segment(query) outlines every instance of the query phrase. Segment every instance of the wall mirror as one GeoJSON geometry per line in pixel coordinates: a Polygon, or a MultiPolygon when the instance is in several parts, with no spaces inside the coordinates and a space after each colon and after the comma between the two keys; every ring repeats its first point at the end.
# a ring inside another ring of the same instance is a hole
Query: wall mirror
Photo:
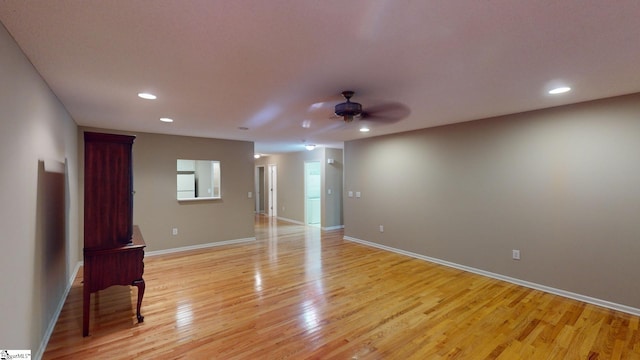
{"type": "Polygon", "coordinates": [[[221,199],[220,174],[220,161],[202,160],[177,159],[177,199],[182,201],[185,200],[196,200],[217,199],[221,199]]]}

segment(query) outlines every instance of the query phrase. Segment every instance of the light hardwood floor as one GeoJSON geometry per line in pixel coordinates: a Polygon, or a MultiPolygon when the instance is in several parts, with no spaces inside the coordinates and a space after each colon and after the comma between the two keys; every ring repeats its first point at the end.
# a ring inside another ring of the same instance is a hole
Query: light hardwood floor
{"type": "Polygon", "coordinates": [[[74,282],[44,355],[44,359],[307,359],[640,359],[639,318],[622,313],[342,240],[342,231],[323,232],[318,229],[278,222],[259,215],[256,224],[256,242],[145,258],[146,291],[142,307],[145,322],[137,324],[135,313],[136,288],[115,286],[92,296],[90,337],[82,338],[82,276],[74,282]]]}

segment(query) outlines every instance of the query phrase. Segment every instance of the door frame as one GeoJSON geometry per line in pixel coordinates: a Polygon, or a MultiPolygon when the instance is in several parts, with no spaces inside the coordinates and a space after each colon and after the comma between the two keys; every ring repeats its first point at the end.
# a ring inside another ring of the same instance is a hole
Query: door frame
{"type": "Polygon", "coordinates": [[[265,213],[267,209],[260,209],[260,201],[265,205],[267,205],[265,200],[266,196],[265,191],[267,188],[266,184],[267,180],[266,176],[265,171],[266,170],[264,165],[255,165],[254,185],[255,189],[254,188],[255,198],[255,213],[259,214],[260,213],[265,213]],[[260,171],[262,171],[262,177],[263,179],[262,184],[260,184],[260,171]],[[261,193],[260,189],[261,185],[263,190],[261,193]]]}
{"type": "Polygon", "coordinates": [[[271,217],[277,217],[277,209],[278,211],[277,204],[277,164],[268,164],[268,215],[271,217]]]}

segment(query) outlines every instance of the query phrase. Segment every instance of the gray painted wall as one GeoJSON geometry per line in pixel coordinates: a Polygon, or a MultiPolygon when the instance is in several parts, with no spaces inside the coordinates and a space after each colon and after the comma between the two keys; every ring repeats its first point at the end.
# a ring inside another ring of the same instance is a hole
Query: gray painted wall
{"type": "Polygon", "coordinates": [[[324,170],[324,200],[322,203],[324,217],[323,222],[323,227],[328,228],[343,226],[343,174],[344,162],[342,149],[333,149],[327,148],[325,151],[325,158],[323,162],[324,170]],[[327,163],[328,158],[333,160],[332,164],[327,163]],[[331,194],[327,193],[330,188],[331,194]]]}
{"type": "MultiPolygon", "coordinates": [[[[202,245],[223,241],[247,239],[254,237],[254,199],[248,197],[248,192],[253,191],[253,142],[141,133],[135,133],[107,130],[79,128],[80,156],[80,172],[84,170],[83,157],[84,146],[83,131],[98,131],[114,133],[124,133],[136,136],[133,147],[134,205],[134,223],[138,225],[147,244],[147,251],[157,251],[185,247],[202,245]],[[176,201],[177,176],[176,167],[177,159],[212,160],[220,160],[221,186],[222,200],[176,201]],[[172,235],[173,227],[178,228],[178,235],[172,235]]],[[[82,177],[79,181],[81,189],[84,184],[82,177]]],[[[83,208],[81,203],[81,218],[83,215],[83,208]]]]}
{"type": "Polygon", "coordinates": [[[639,94],[386,136],[345,142],[345,191],[361,191],[361,199],[345,197],[345,235],[351,237],[571,292],[640,309],[640,290],[637,279],[640,266],[640,94],[639,94]],[[516,261],[511,259],[512,249],[520,249],[522,260],[516,261]],[[384,233],[379,232],[379,225],[384,225],[384,233]]]}
{"type": "Polygon", "coordinates": [[[0,347],[4,349],[30,349],[35,359],[43,350],[41,344],[58,308],[64,300],[65,291],[80,254],[78,245],[77,148],[75,123],[3,26],[0,24],[0,167],[2,171],[0,178],[0,253],[2,257],[0,264],[0,317],[2,321],[0,328],[0,347]]]}

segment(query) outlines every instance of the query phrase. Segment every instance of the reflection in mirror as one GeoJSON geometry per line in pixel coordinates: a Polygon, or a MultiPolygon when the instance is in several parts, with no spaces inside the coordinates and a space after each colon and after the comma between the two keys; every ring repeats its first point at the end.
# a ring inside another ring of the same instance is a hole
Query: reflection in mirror
{"type": "Polygon", "coordinates": [[[177,159],[177,200],[221,199],[220,178],[220,161],[177,159]]]}

